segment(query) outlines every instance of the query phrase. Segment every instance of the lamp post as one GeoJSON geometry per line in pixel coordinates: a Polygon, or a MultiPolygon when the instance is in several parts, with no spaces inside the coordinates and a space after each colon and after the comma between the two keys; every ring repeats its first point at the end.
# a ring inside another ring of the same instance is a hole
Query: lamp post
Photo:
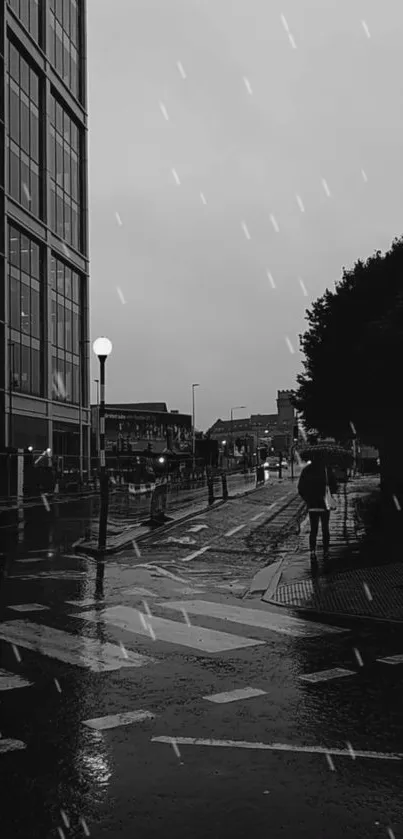
{"type": "Polygon", "coordinates": [[[106,359],[112,351],[112,344],[108,338],[104,337],[98,337],[93,344],[93,349],[99,360],[100,368],[100,392],[99,415],[99,455],[100,477],[100,510],[99,527],[98,550],[101,552],[105,550],[106,544],[107,521],[108,509],[108,479],[106,471],[105,454],[105,365],[106,359]]]}
{"type": "Polygon", "coordinates": [[[194,479],[195,465],[195,388],[200,386],[197,382],[192,385],[192,459],[193,477],[194,479]]]}
{"type": "Polygon", "coordinates": [[[231,408],[231,442],[232,452],[234,452],[233,437],[233,412],[236,410],[246,409],[246,406],[235,406],[231,408]]]}
{"type": "Polygon", "coordinates": [[[97,387],[97,451],[98,457],[99,459],[100,443],[100,417],[99,410],[100,412],[99,395],[99,379],[95,378],[94,381],[96,383],[97,387]]]}

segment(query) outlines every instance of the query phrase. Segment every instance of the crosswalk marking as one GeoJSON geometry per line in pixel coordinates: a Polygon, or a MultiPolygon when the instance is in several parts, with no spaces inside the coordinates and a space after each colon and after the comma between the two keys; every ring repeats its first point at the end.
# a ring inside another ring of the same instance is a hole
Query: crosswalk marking
{"type": "Polygon", "coordinates": [[[220,704],[254,697],[266,694],[266,691],[247,687],[248,688],[243,688],[203,697],[205,699],[212,702],[220,704]]]}
{"type": "Polygon", "coordinates": [[[40,611],[49,610],[49,607],[44,605],[35,603],[29,604],[22,604],[9,606],[6,608],[16,611],[21,612],[25,612],[40,611]]]}
{"type": "Polygon", "coordinates": [[[203,616],[213,617],[255,627],[268,629],[272,631],[294,636],[302,636],[313,637],[328,634],[333,634],[351,631],[343,628],[325,625],[296,618],[287,615],[269,612],[257,609],[250,609],[238,606],[200,600],[192,601],[164,602],[160,605],[166,608],[180,611],[185,607],[187,612],[203,616]]]}
{"type": "Polygon", "coordinates": [[[300,680],[309,682],[314,683],[331,680],[335,678],[344,677],[351,675],[356,675],[356,671],[352,671],[347,669],[341,668],[336,668],[323,671],[299,676],[300,680]]]}
{"type": "Polygon", "coordinates": [[[111,671],[126,667],[139,667],[155,662],[151,658],[132,652],[124,654],[119,646],[106,642],[102,642],[66,632],[50,627],[33,623],[29,621],[13,621],[0,624],[0,638],[8,642],[69,664],[85,668],[97,673],[111,671]]]}
{"type": "MultiPolygon", "coordinates": [[[[300,746],[296,744],[288,744],[280,743],[268,744],[260,742],[255,742],[228,740],[208,739],[189,737],[152,736],[151,742],[165,743],[171,745],[175,742],[178,745],[194,745],[214,747],[229,747],[256,750],[261,750],[291,752],[313,754],[331,755],[351,758],[351,750],[313,746],[300,746]]],[[[355,757],[400,761],[403,759],[403,753],[387,753],[357,750],[354,750],[355,757]]]]}
{"type": "Polygon", "coordinates": [[[194,533],[198,532],[203,529],[208,529],[208,526],[205,524],[199,524],[189,528],[188,532],[194,532],[194,533]]]}
{"type": "Polygon", "coordinates": [[[32,682],[27,681],[18,675],[14,674],[0,668],[0,691],[26,687],[31,686],[32,682]]]}
{"type": "Polygon", "coordinates": [[[0,739],[0,754],[5,753],[9,751],[22,750],[26,748],[26,744],[19,740],[13,739],[0,739]]]}
{"type": "Polygon", "coordinates": [[[147,589],[140,587],[132,587],[134,588],[130,588],[123,591],[123,594],[130,595],[137,595],[151,597],[155,597],[159,596],[155,593],[147,589]]]}
{"type": "Polygon", "coordinates": [[[125,712],[113,715],[109,715],[102,717],[89,720],[83,721],[83,725],[96,730],[103,730],[112,729],[122,725],[127,725],[147,719],[152,719],[156,716],[147,710],[137,710],[132,712],[125,712]]]}
{"type": "MultiPolygon", "coordinates": [[[[261,641],[197,626],[189,626],[185,623],[178,622],[152,616],[145,616],[134,608],[122,606],[116,606],[99,613],[85,612],[75,616],[85,620],[96,622],[103,621],[126,631],[158,640],[212,653],[252,646],[265,643],[261,641]]],[[[188,602],[184,601],[179,608],[187,607],[188,602]]]]}
{"type": "Polygon", "coordinates": [[[225,537],[229,537],[233,535],[245,527],[245,524],[241,524],[224,534],[225,537]]]}
{"type": "Polygon", "coordinates": [[[182,558],[182,561],[186,562],[191,560],[200,555],[204,553],[210,549],[210,546],[206,546],[191,554],[186,557],[182,558]]]}
{"type": "Polygon", "coordinates": [[[377,659],[378,662],[394,665],[397,665],[403,663],[403,655],[394,655],[396,656],[391,656],[377,659]]]}

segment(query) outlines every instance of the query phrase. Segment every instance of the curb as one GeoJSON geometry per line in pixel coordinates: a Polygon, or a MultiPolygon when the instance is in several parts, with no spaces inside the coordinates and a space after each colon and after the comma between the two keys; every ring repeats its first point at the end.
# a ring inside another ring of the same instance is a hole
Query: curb
{"type": "Polygon", "coordinates": [[[287,609],[292,612],[296,612],[312,618],[321,618],[325,617],[331,620],[335,618],[351,621],[380,624],[402,626],[403,620],[400,620],[360,615],[344,612],[329,612],[281,603],[271,597],[267,600],[262,597],[261,600],[279,608],[287,609]]]}

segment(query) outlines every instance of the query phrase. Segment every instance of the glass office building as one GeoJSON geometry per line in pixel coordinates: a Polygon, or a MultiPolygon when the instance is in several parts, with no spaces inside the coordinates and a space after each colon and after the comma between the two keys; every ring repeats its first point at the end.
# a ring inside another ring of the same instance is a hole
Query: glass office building
{"type": "Polygon", "coordinates": [[[89,301],[86,70],[86,2],[82,0],[3,0],[0,4],[0,57],[1,79],[0,110],[0,197],[3,223],[0,232],[0,450],[31,446],[37,451],[50,447],[55,454],[74,455],[86,469],[90,439],[89,376],[89,301]]]}

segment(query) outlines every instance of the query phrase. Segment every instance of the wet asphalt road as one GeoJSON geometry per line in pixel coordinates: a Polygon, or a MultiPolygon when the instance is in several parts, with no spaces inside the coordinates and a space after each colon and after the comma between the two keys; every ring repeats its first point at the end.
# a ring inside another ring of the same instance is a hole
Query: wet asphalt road
{"type": "Polygon", "coordinates": [[[2,784],[2,835],[7,839],[46,839],[53,836],[132,837],[260,837],[403,837],[402,762],[390,757],[403,751],[401,665],[389,665],[377,659],[403,653],[401,633],[385,626],[344,626],[334,633],[311,621],[287,622],[286,612],[268,607],[258,598],[241,599],[246,579],[258,568],[241,553],[249,539],[264,541],[271,503],[281,488],[266,488],[254,499],[221,508],[221,534],[217,510],[170,529],[172,538],[197,538],[196,544],[141,545],[141,558],[132,553],[109,559],[103,569],[88,558],[75,558],[64,549],[83,524],[69,521],[65,540],[59,523],[56,537],[63,542],[63,554],[57,551],[47,518],[39,516],[8,566],[1,588],[0,642],[1,674],[0,768],[2,784]],[[112,728],[101,730],[86,725],[105,715],[138,714],[127,726],[121,717],[111,721],[112,728]],[[326,681],[310,682],[300,677],[336,668],[351,671],[326,681]],[[187,562],[187,556],[215,538],[214,548],[187,562]],[[232,692],[247,689],[261,692],[236,698],[232,692]],[[231,536],[224,536],[243,522],[246,527],[231,536]],[[15,605],[29,605],[29,611],[12,610],[15,605]],[[19,741],[25,748],[14,749],[11,741],[19,741]],[[191,528],[206,525],[195,533],[191,528]]]}

